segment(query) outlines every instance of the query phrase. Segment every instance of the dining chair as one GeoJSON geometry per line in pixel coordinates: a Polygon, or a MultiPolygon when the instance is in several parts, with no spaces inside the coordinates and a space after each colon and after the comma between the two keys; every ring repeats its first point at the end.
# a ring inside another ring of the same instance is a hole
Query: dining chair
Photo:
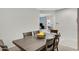
{"type": "Polygon", "coordinates": [[[23,33],[23,37],[25,38],[27,36],[32,36],[32,32],[25,32],[27,33],[23,33]]]}
{"type": "Polygon", "coordinates": [[[53,43],[53,50],[54,52],[56,48],[58,52],[58,47],[60,34],[61,33],[57,34],[56,33],[53,43]]]}
{"type": "Polygon", "coordinates": [[[20,51],[22,50],[15,46],[10,48],[9,48],[5,45],[2,39],[0,39],[0,51],[20,51]]]}
{"type": "Polygon", "coordinates": [[[61,33],[57,34],[56,34],[54,38],[50,39],[47,39],[46,42],[45,48],[44,48],[40,51],[55,51],[56,48],[58,52],[58,47],[60,34],[61,33]]]}
{"type": "Polygon", "coordinates": [[[4,51],[8,51],[8,47],[4,44],[3,40],[0,40],[0,46],[3,52],[4,51]]]}

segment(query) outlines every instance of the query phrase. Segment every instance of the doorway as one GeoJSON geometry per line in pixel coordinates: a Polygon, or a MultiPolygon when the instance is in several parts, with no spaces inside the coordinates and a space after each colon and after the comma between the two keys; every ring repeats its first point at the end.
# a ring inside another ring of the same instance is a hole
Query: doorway
{"type": "Polygon", "coordinates": [[[52,22],[53,24],[52,19],[52,15],[50,14],[40,14],[40,20],[39,18],[40,23],[39,21],[40,24],[41,22],[44,27],[44,29],[48,29],[50,26],[52,28],[53,27],[52,22]]]}

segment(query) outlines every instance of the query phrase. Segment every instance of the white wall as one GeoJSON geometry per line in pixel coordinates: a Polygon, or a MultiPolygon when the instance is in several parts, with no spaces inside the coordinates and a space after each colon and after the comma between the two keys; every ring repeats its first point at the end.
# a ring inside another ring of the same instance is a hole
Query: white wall
{"type": "Polygon", "coordinates": [[[2,40],[4,41],[7,46],[8,44],[8,48],[9,47],[13,46],[12,41],[23,37],[22,33],[25,32],[36,30],[40,29],[39,28],[39,19],[38,21],[39,17],[38,19],[39,15],[39,11],[35,9],[30,8],[32,9],[26,8],[21,8],[23,9],[15,8],[11,9],[7,8],[8,9],[1,9],[0,7],[0,39],[4,39],[2,40]]]}
{"type": "Polygon", "coordinates": [[[77,23],[78,27],[77,25],[78,29],[77,27],[78,31],[77,29],[78,39],[78,51],[79,49],[79,8],[77,8],[77,23]]]}
{"type": "Polygon", "coordinates": [[[59,27],[58,25],[61,35],[62,35],[61,38],[60,42],[61,40],[60,44],[71,47],[77,49],[77,9],[75,8],[69,8],[71,9],[67,8],[69,9],[65,9],[57,11],[56,12],[56,23],[58,23],[59,27]]]}

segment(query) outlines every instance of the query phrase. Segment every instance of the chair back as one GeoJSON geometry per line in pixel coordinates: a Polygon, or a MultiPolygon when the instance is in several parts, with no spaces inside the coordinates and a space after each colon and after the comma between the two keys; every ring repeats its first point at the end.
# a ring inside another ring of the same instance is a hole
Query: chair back
{"type": "Polygon", "coordinates": [[[0,42],[0,47],[4,45],[4,43],[1,39],[0,42]]]}
{"type": "Polygon", "coordinates": [[[53,39],[47,39],[46,42],[46,50],[49,51],[53,50],[53,39]]]}
{"type": "Polygon", "coordinates": [[[32,36],[32,32],[25,32],[27,33],[23,33],[23,37],[25,38],[27,36],[32,36]]]}
{"type": "Polygon", "coordinates": [[[50,30],[50,32],[54,33],[58,33],[58,30],[50,30]]]}

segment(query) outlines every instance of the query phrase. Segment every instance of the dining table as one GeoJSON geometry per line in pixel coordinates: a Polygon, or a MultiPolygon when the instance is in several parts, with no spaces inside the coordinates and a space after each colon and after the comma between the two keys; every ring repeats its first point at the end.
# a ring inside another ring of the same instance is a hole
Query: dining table
{"type": "Polygon", "coordinates": [[[13,43],[19,48],[24,51],[39,51],[44,48],[46,44],[46,40],[53,39],[55,35],[54,33],[46,33],[46,35],[44,39],[38,39],[37,37],[33,36],[28,36],[24,38],[15,40],[13,40],[13,43]]]}

